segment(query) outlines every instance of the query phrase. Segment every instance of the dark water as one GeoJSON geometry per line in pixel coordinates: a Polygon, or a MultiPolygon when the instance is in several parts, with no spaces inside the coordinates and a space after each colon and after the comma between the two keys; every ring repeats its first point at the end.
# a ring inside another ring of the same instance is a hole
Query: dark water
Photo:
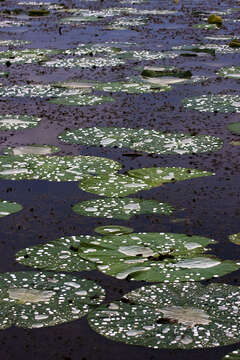
{"type": "MultiPolygon", "coordinates": [[[[203,113],[186,110],[180,104],[185,97],[210,93],[223,93],[238,94],[240,81],[215,78],[216,71],[223,66],[239,65],[239,54],[219,54],[215,57],[195,58],[178,57],[171,60],[138,62],[132,61],[113,69],[57,69],[32,65],[11,65],[9,69],[4,65],[0,65],[0,71],[10,71],[9,78],[0,80],[3,85],[42,83],[75,79],[106,81],[121,81],[124,77],[136,74],[135,67],[142,65],[173,65],[191,71],[196,75],[206,75],[210,78],[207,83],[176,85],[171,92],[135,95],[120,93],[112,95],[116,102],[90,107],[72,107],[50,104],[44,99],[34,98],[0,99],[0,113],[37,115],[43,119],[37,128],[16,132],[7,131],[0,134],[0,150],[8,146],[25,145],[34,143],[56,145],[61,149],[60,155],[95,155],[108,157],[121,162],[124,171],[132,168],[158,166],[180,166],[191,167],[215,172],[216,176],[165,185],[153,190],[141,192],[136,196],[171,203],[177,210],[171,217],[156,215],[134,217],[129,221],[124,221],[83,217],[73,213],[72,207],[75,203],[96,197],[79,190],[77,183],[50,183],[46,181],[0,181],[0,199],[18,201],[25,208],[19,213],[0,219],[0,272],[30,270],[16,263],[14,257],[16,251],[29,246],[50,241],[65,235],[93,234],[93,229],[99,225],[116,224],[130,226],[137,232],[174,232],[207,236],[219,241],[212,248],[213,253],[224,259],[240,259],[240,248],[229,242],[228,235],[240,231],[240,147],[230,145],[230,141],[240,139],[226,130],[227,123],[240,120],[238,114],[203,113]],[[224,147],[216,153],[175,156],[143,155],[137,158],[124,156],[127,150],[105,149],[60,143],[56,136],[64,130],[87,126],[119,126],[137,128],[142,127],[168,131],[215,135],[224,138],[224,147]],[[176,218],[184,219],[176,223],[171,221],[176,218]]],[[[114,41],[136,42],[143,48],[154,50],[169,49],[175,45],[209,42],[203,38],[217,33],[213,30],[207,31],[190,28],[191,24],[204,22],[192,15],[192,10],[207,11],[224,11],[238,5],[232,1],[191,2],[182,0],[176,6],[173,2],[153,1],[140,5],[123,5],[116,1],[72,1],[77,7],[97,9],[122,6],[151,9],[179,9],[183,16],[150,16],[146,26],[138,27],[134,30],[116,31],[103,30],[111,18],[79,26],[62,25],[59,33],[59,20],[66,15],[53,13],[46,18],[30,20],[27,27],[0,28],[0,39],[19,39],[33,41],[29,48],[73,48],[79,43],[114,41]]],[[[238,348],[239,344],[212,349],[189,351],[154,350],[122,344],[108,340],[95,333],[89,328],[86,318],[51,328],[27,330],[14,327],[0,332],[0,357],[6,360],[24,359],[89,360],[162,359],[166,360],[219,359],[226,353],[238,348]]],[[[96,281],[107,290],[107,300],[120,299],[123,294],[143,284],[138,282],[119,281],[96,272],[84,272],[83,276],[96,281]]],[[[237,36],[239,32],[239,23],[230,21],[239,17],[240,11],[227,16],[223,27],[217,34],[237,36]]],[[[240,270],[216,281],[238,285],[240,270]]],[[[12,1],[5,0],[0,6],[4,9],[23,7],[12,1]]],[[[0,21],[6,19],[1,15],[0,21]]],[[[64,4],[72,4],[63,0],[64,4]]]]}

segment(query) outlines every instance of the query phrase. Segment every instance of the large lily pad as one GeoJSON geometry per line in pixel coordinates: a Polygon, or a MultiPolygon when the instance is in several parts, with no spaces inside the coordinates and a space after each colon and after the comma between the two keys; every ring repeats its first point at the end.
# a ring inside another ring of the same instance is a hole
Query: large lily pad
{"type": "Polygon", "coordinates": [[[218,73],[219,75],[224,77],[227,78],[240,79],[240,67],[238,67],[232,66],[228,68],[223,68],[218,71],[218,73]]]}
{"type": "Polygon", "coordinates": [[[94,88],[97,90],[108,92],[117,92],[138,93],[145,93],[157,91],[166,91],[171,89],[171,87],[166,84],[158,84],[159,86],[158,87],[154,86],[156,84],[148,84],[141,81],[135,81],[131,82],[112,82],[104,83],[100,84],[100,83],[95,85],[94,88]]]}
{"type": "Polygon", "coordinates": [[[129,176],[142,180],[150,186],[159,186],[163,183],[169,182],[173,182],[191,179],[199,177],[215,175],[213,173],[205,171],[195,169],[176,167],[165,167],[159,168],[155,168],[146,168],[134,169],[127,172],[129,176]]]}
{"type": "Polygon", "coordinates": [[[56,325],[78,319],[85,315],[94,307],[102,302],[104,298],[104,290],[92,281],[84,279],[77,278],[64,274],[28,272],[18,272],[14,273],[9,273],[1,274],[0,279],[1,286],[0,297],[1,308],[0,325],[0,329],[4,329],[14,325],[18,327],[29,328],[37,328],[56,325]]]}
{"type": "Polygon", "coordinates": [[[98,269],[108,275],[114,276],[119,279],[126,279],[135,280],[175,282],[176,281],[198,281],[210,278],[214,276],[220,276],[239,269],[239,265],[232,261],[223,261],[211,256],[202,255],[206,252],[206,245],[216,242],[214,240],[197,236],[190,237],[184,234],[162,233],[135,233],[127,235],[106,237],[80,247],[79,251],[82,258],[97,264],[98,269]]]}
{"type": "Polygon", "coordinates": [[[100,157],[82,156],[78,156],[74,157],[70,156],[54,156],[30,155],[18,155],[16,156],[0,156],[0,178],[15,180],[21,180],[26,179],[31,180],[35,179],[53,181],[78,181],[89,175],[111,173],[118,170],[122,167],[119,163],[112,160],[100,157]]]}
{"type": "Polygon", "coordinates": [[[138,17],[132,18],[122,17],[112,23],[106,27],[106,29],[111,30],[126,30],[126,29],[145,25],[147,21],[146,17],[138,17]]]}
{"type": "Polygon", "coordinates": [[[118,55],[122,58],[135,59],[136,59],[140,61],[145,60],[154,60],[169,59],[173,59],[177,57],[179,55],[178,54],[174,52],[168,51],[160,52],[162,51],[154,52],[147,50],[135,50],[133,51],[129,51],[124,54],[120,55],[122,54],[118,55]]]}
{"type": "Polygon", "coordinates": [[[0,40],[0,46],[21,46],[25,45],[30,44],[30,41],[18,40],[0,40]]]}
{"type": "Polygon", "coordinates": [[[39,123],[41,119],[33,116],[21,115],[12,115],[8,114],[6,115],[0,115],[0,130],[16,130],[30,128],[36,127],[39,123]]]}
{"type": "Polygon", "coordinates": [[[192,169],[180,168],[171,168],[146,168],[130,170],[127,175],[117,174],[111,174],[100,176],[96,176],[91,178],[87,178],[80,182],[79,186],[82,190],[102,196],[113,197],[123,197],[132,194],[137,193],[138,191],[151,189],[152,187],[159,186],[163,183],[168,182],[174,182],[180,180],[192,179],[201,176],[208,176],[213,174],[209,172],[192,169]]]}
{"type": "Polygon", "coordinates": [[[207,286],[203,286],[198,283],[185,283],[183,284],[170,284],[172,285],[159,284],[143,287],[126,294],[121,301],[103,305],[99,307],[93,312],[89,313],[89,323],[93,330],[110,339],[134,345],[139,345],[149,347],[156,349],[167,348],[174,349],[178,348],[183,349],[205,348],[214,347],[240,342],[239,305],[240,292],[238,287],[222,284],[212,284],[207,286]]]}
{"type": "Polygon", "coordinates": [[[97,105],[100,104],[107,102],[112,102],[116,101],[112,98],[107,96],[85,95],[74,95],[72,96],[60,97],[49,100],[50,103],[61,105],[83,106],[97,105]]]}
{"type": "Polygon", "coordinates": [[[12,148],[13,147],[8,147],[4,149],[3,150],[3,154],[6,155],[24,155],[28,154],[39,155],[47,155],[58,152],[61,150],[59,148],[55,146],[45,145],[26,145],[24,146],[20,146],[12,148]]]}
{"type": "Polygon", "coordinates": [[[236,112],[240,112],[240,96],[238,95],[221,94],[217,95],[203,95],[199,97],[197,97],[187,98],[183,100],[183,106],[191,110],[195,110],[203,112],[216,112],[225,113],[236,112]]]}
{"type": "Polygon", "coordinates": [[[173,207],[166,203],[159,203],[154,200],[142,200],[135,198],[116,198],[112,199],[97,199],[81,202],[76,204],[73,208],[74,212],[81,215],[86,216],[94,217],[113,218],[119,219],[126,220],[130,219],[133,215],[148,214],[155,214],[170,215],[173,211],[173,207]]]}
{"type": "MultiPolygon", "coordinates": [[[[219,150],[222,146],[222,139],[206,135],[192,136],[180,133],[164,133],[155,130],[141,129],[130,129],[124,128],[104,127],[100,128],[96,127],[84,128],[64,132],[58,137],[62,140],[69,143],[75,143],[84,145],[107,146],[111,147],[128,148],[149,153],[166,154],[182,154],[208,152],[219,150]]],[[[190,106],[192,99],[185,102],[185,106],[190,106]]]]}
{"type": "Polygon", "coordinates": [[[124,64],[124,61],[120,59],[111,57],[112,58],[96,57],[86,57],[84,58],[71,58],[57,59],[49,61],[47,61],[43,64],[44,66],[55,67],[63,67],[70,68],[79,67],[83,68],[102,67],[114,67],[119,65],[124,64]]]}
{"type": "Polygon", "coordinates": [[[22,206],[19,204],[15,202],[12,202],[4,200],[0,200],[0,217],[3,217],[11,214],[14,213],[18,212],[22,210],[22,206]]]}
{"type": "Polygon", "coordinates": [[[40,62],[47,59],[50,56],[58,54],[60,51],[56,50],[46,49],[26,49],[22,50],[11,50],[3,52],[0,52],[0,63],[5,63],[9,61],[12,63],[16,63],[29,64],[37,62],[40,62]]]}
{"type": "Polygon", "coordinates": [[[36,269],[40,269],[62,271],[67,271],[71,272],[76,271],[92,270],[96,269],[96,265],[92,262],[82,259],[79,254],[79,248],[82,242],[86,243],[92,241],[96,240],[96,238],[88,235],[81,235],[77,236],[73,236],[63,237],[45,244],[35,246],[20,250],[16,255],[16,260],[20,263],[24,265],[32,267],[36,269]]]}

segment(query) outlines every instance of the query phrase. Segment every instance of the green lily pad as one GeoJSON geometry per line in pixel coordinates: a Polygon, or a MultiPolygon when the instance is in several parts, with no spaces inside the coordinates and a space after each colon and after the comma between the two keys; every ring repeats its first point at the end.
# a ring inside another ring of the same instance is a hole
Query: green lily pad
{"type": "Polygon", "coordinates": [[[8,114],[6,115],[0,115],[0,130],[16,130],[30,128],[36,127],[39,123],[41,119],[33,116],[21,115],[12,115],[8,114]]]}
{"type": "Polygon", "coordinates": [[[223,360],[239,360],[240,358],[240,350],[234,350],[234,351],[227,354],[221,359],[223,360]]]}
{"type": "Polygon", "coordinates": [[[105,237],[80,247],[79,250],[80,255],[83,259],[94,262],[99,270],[118,279],[142,280],[151,282],[156,281],[168,282],[191,281],[198,281],[210,278],[214,276],[221,276],[233,271],[238,270],[239,266],[233,261],[223,261],[211,256],[204,255],[207,249],[205,246],[215,242],[214,240],[197,236],[190,237],[184,234],[158,233],[134,233],[128,235],[105,237]]]}
{"type": "MultiPolygon", "coordinates": [[[[180,154],[196,153],[216,151],[221,148],[223,143],[222,139],[206,135],[192,136],[180,133],[164,133],[154,130],[105,127],[100,128],[96,127],[92,127],[90,128],[83,128],[75,130],[66,131],[59,136],[60,140],[70,143],[75,143],[83,145],[125,148],[129,148],[138,151],[143,151],[148,153],[165,154],[180,154]]],[[[184,106],[189,106],[190,100],[192,103],[192,99],[187,99],[184,104],[184,106]]]]}
{"type": "Polygon", "coordinates": [[[123,60],[117,58],[91,57],[86,57],[84,58],[71,58],[57,59],[49,61],[44,62],[43,64],[44,66],[53,67],[63,67],[70,68],[79,67],[83,68],[104,67],[113,67],[118,66],[125,63],[123,60]]]}
{"type": "Polygon", "coordinates": [[[179,54],[170,51],[160,52],[154,52],[147,50],[135,50],[133,51],[129,51],[124,54],[120,55],[122,54],[118,55],[122,58],[131,59],[136,59],[140,61],[145,60],[154,60],[169,59],[173,59],[177,57],[178,55],[179,54]]]}
{"type": "Polygon", "coordinates": [[[32,16],[36,17],[37,15],[37,17],[42,16],[46,16],[50,14],[50,11],[46,9],[40,8],[42,9],[34,9],[28,10],[28,16],[32,16]]]}
{"type": "Polygon", "coordinates": [[[4,151],[2,151],[4,155],[24,155],[28,154],[39,155],[47,155],[58,152],[61,150],[59,148],[55,146],[45,145],[37,145],[33,144],[35,145],[30,145],[14,147],[15,148],[9,147],[8,147],[2,150],[4,151]]]}
{"type": "Polygon", "coordinates": [[[107,42],[103,43],[98,43],[82,44],[78,44],[78,46],[72,49],[67,49],[64,53],[67,55],[76,55],[78,56],[89,55],[93,56],[101,54],[114,57],[119,55],[120,54],[124,54],[129,47],[136,46],[136,43],[120,42],[107,42]]]}
{"type": "Polygon", "coordinates": [[[226,78],[231,78],[240,79],[240,67],[237,67],[233,66],[228,68],[223,68],[218,71],[218,75],[222,76],[226,78]]]}
{"type": "Polygon", "coordinates": [[[195,169],[176,167],[167,167],[157,168],[143,168],[131,170],[126,173],[130,176],[142,180],[150,186],[159,186],[163,183],[168,182],[173,182],[191,179],[199,177],[208,176],[214,175],[214,173],[209,172],[195,169]]]}
{"type": "Polygon", "coordinates": [[[240,141],[231,141],[230,144],[234,146],[240,146],[240,141]]]}
{"type": "Polygon", "coordinates": [[[235,123],[230,123],[227,125],[227,129],[234,134],[235,134],[239,135],[240,133],[240,122],[233,122],[235,123]]]}
{"type": "Polygon", "coordinates": [[[223,113],[240,112],[240,96],[238,95],[221,94],[219,95],[204,95],[197,97],[187,98],[183,100],[183,106],[188,109],[193,110],[195,110],[203,112],[218,112],[223,113]]]}
{"type": "Polygon", "coordinates": [[[138,81],[134,82],[112,82],[104,83],[100,84],[100,83],[97,84],[93,87],[97,90],[111,92],[117,92],[138,93],[146,93],[156,91],[166,91],[171,89],[171,87],[166,84],[159,84],[162,86],[156,87],[151,85],[153,84],[148,84],[141,82],[136,82],[138,81]]]}
{"type": "Polygon", "coordinates": [[[68,272],[79,271],[92,270],[96,269],[96,265],[93,263],[88,261],[81,258],[79,254],[79,248],[81,243],[84,242],[84,243],[96,240],[96,238],[88,235],[81,235],[75,236],[63,237],[59,239],[52,241],[48,243],[38,245],[24,249],[20,250],[16,255],[16,260],[23,265],[32,267],[36,269],[52,270],[61,271],[70,271],[68,272]]]}
{"type": "Polygon", "coordinates": [[[31,43],[30,41],[18,40],[0,40],[0,46],[20,46],[27,45],[31,43]]]}
{"type": "Polygon", "coordinates": [[[192,77],[192,75],[191,71],[183,71],[176,69],[178,68],[170,67],[155,67],[147,66],[142,70],[141,75],[145,77],[155,78],[160,77],[170,77],[168,76],[182,78],[184,79],[187,78],[187,79],[192,77]]]}
{"type": "Polygon", "coordinates": [[[207,46],[194,44],[190,46],[176,46],[171,49],[176,50],[182,50],[186,52],[194,53],[198,54],[198,53],[202,54],[201,53],[211,54],[209,55],[215,56],[215,49],[210,47],[213,46],[208,44],[206,45],[207,46]]]}
{"type": "Polygon", "coordinates": [[[1,274],[0,279],[1,289],[0,298],[1,306],[0,329],[4,329],[14,325],[18,327],[29,328],[37,328],[53,326],[78,319],[86,315],[88,311],[100,304],[104,299],[104,290],[92,281],[73,277],[65,274],[56,274],[49,272],[42,273],[40,272],[17,272],[15,273],[9,273],[1,274]]]}
{"type": "Polygon", "coordinates": [[[133,232],[133,229],[129,227],[116,225],[106,225],[104,226],[100,226],[95,228],[94,230],[97,234],[98,233],[105,235],[117,235],[119,236],[124,234],[128,234],[133,232]]]}
{"type": "Polygon", "coordinates": [[[212,44],[206,43],[208,44],[196,44],[179,46],[174,47],[171,49],[180,50],[190,51],[192,50],[190,49],[195,49],[191,51],[195,51],[200,53],[203,52],[213,55],[216,53],[220,53],[224,54],[233,53],[231,54],[238,53],[240,50],[240,48],[231,48],[230,46],[223,44],[212,44]]]}
{"type": "Polygon", "coordinates": [[[51,156],[33,155],[4,156],[0,156],[0,178],[15,180],[25,180],[23,179],[31,180],[35,179],[53,181],[77,181],[81,180],[85,177],[89,177],[89,175],[112,173],[120,169],[121,165],[117,162],[106,158],[90,156],[51,156]]]}
{"type": "Polygon", "coordinates": [[[97,105],[100,104],[107,102],[112,102],[116,101],[112,98],[107,96],[85,95],[74,95],[72,96],[60,97],[49,100],[49,104],[50,103],[61,105],[83,106],[97,105]]]}
{"type": "Polygon", "coordinates": [[[237,245],[240,245],[240,233],[235,233],[237,234],[233,234],[229,235],[229,240],[233,243],[237,245]]]}
{"type": "Polygon", "coordinates": [[[143,26],[145,25],[147,21],[145,17],[128,18],[124,17],[122,18],[120,18],[112,23],[106,27],[106,29],[111,30],[126,30],[126,29],[135,27],[139,26],[143,26]]]}
{"type": "Polygon", "coordinates": [[[138,191],[150,189],[151,187],[145,182],[140,179],[137,179],[126,175],[118,174],[110,174],[102,176],[96,176],[89,178],[87,178],[79,183],[80,189],[88,192],[102,196],[113,197],[123,197],[128,195],[137,193],[138,191]]]}
{"type": "Polygon", "coordinates": [[[118,219],[127,220],[136,215],[145,214],[155,214],[170,215],[174,210],[172,206],[166,203],[159,203],[154,200],[142,200],[135,198],[122,198],[124,199],[116,198],[112,199],[96,199],[82,202],[78,203],[73,207],[73,211],[80,215],[94,217],[114,218],[118,219]]]}
{"type": "Polygon", "coordinates": [[[4,200],[0,200],[0,217],[3,217],[11,214],[14,213],[21,211],[24,208],[21,205],[15,202],[6,201],[4,200]]]}
{"type": "Polygon", "coordinates": [[[54,97],[60,97],[79,96],[89,92],[88,88],[79,87],[74,89],[68,87],[60,86],[56,83],[49,85],[40,84],[30,85],[16,85],[12,86],[0,87],[0,97],[22,97],[26,96],[31,97],[49,98],[54,97]]]}
{"type": "Polygon", "coordinates": [[[144,346],[156,349],[166,348],[169,349],[184,349],[207,348],[221,346],[240,342],[239,306],[239,298],[240,296],[239,287],[217,283],[206,286],[196,283],[183,283],[178,284],[159,284],[142,287],[127,294],[120,301],[102,305],[88,315],[89,325],[98,333],[112,340],[123,342],[128,344],[144,346]]]}
{"type": "Polygon", "coordinates": [[[62,51],[57,50],[45,49],[25,49],[23,50],[11,50],[3,52],[0,52],[0,64],[5,63],[9,61],[10,63],[27,64],[31,64],[36,62],[40,62],[47,59],[50,56],[55,55],[61,52],[62,51]]]}
{"type": "Polygon", "coordinates": [[[220,28],[215,24],[211,24],[199,23],[201,24],[196,24],[192,25],[192,28],[196,29],[209,30],[216,30],[220,28]]]}

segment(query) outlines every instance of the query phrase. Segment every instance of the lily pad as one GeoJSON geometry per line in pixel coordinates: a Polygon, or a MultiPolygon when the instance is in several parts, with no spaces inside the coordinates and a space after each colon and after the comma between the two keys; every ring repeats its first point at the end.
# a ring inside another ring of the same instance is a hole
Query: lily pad
{"type": "Polygon", "coordinates": [[[169,182],[173,182],[191,179],[206,176],[210,176],[215,174],[210,172],[195,169],[176,167],[165,167],[159,168],[155,167],[153,168],[143,168],[131,170],[126,173],[130,176],[142,180],[150,186],[159,186],[163,183],[169,182]]]}
{"type": "Polygon", "coordinates": [[[6,148],[2,151],[4,155],[24,155],[28,154],[39,155],[47,155],[58,152],[61,150],[59,148],[55,146],[45,145],[27,145],[25,146],[20,146],[12,148],[13,147],[8,147],[6,148]]]}
{"type": "Polygon", "coordinates": [[[240,122],[232,122],[234,123],[229,123],[227,126],[227,128],[231,133],[239,135],[240,133],[240,122]]]}
{"type": "Polygon", "coordinates": [[[115,301],[113,303],[101,305],[95,311],[90,313],[88,318],[90,326],[98,333],[112,340],[123,342],[128,344],[144,346],[156,349],[166,348],[175,349],[184,349],[207,348],[221,346],[239,342],[240,338],[239,309],[239,301],[240,295],[239,288],[234,286],[216,283],[206,286],[197,283],[171,284],[172,285],[159,284],[142,287],[127,294],[119,302],[115,301]]]}
{"type": "Polygon", "coordinates": [[[237,67],[233,66],[228,68],[223,68],[218,71],[218,75],[222,76],[226,78],[229,78],[240,79],[240,67],[237,67]]]}
{"type": "Polygon", "coordinates": [[[206,30],[216,30],[220,28],[215,24],[211,24],[199,23],[201,24],[196,24],[192,25],[192,28],[206,30]]]}
{"type": "Polygon", "coordinates": [[[188,109],[192,110],[196,110],[202,112],[218,112],[223,113],[240,112],[240,96],[238,95],[221,94],[217,95],[203,95],[199,97],[197,97],[187,98],[183,100],[183,106],[188,109]]]}
{"type": "Polygon", "coordinates": [[[72,96],[60,97],[49,100],[49,104],[50,103],[61,105],[83,106],[88,106],[101,104],[107,102],[112,102],[116,101],[112,98],[107,96],[85,95],[74,95],[72,96]]]}
{"type": "Polygon", "coordinates": [[[75,236],[63,237],[59,239],[43,244],[35,246],[20,250],[16,255],[16,260],[23,265],[32,267],[36,269],[40,269],[62,271],[70,271],[68,272],[79,271],[92,270],[96,269],[96,265],[93,263],[88,261],[81,258],[79,254],[79,248],[81,243],[84,242],[84,244],[88,242],[96,240],[96,238],[88,235],[81,235],[75,236]]]}
{"type": "Polygon", "coordinates": [[[118,219],[127,220],[136,215],[145,214],[155,214],[170,215],[174,210],[172,206],[166,203],[160,203],[154,200],[142,200],[135,198],[116,198],[112,199],[96,199],[82,202],[78,203],[73,207],[73,211],[80,215],[94,217],[114,218],[118,219]]]}
{"type": "Polygon", "coordinates": [[[30,128],[36,127],[39,123],[41,119],[33,116],[21,115],[12,115],[8,114],[6,115],[0,115],[0,130],[16,130],[30,128]]]}
{"type": "Polygon", "coordinates": [[[0,40],[0,46],[20,46],[27,45],[31,43],[30,41],[20,40],[0,40]]]}
{"type": "Polygon", "coordinates": [[[160,83],[158,87],[151,85],[153,84],[148,84],[141,82],[134,81],[132,82],[112,82],[104,83],[100,84],[100,83],[94,85],[95,90],[98,90],[108,92],[120,92],[135,93],[133,94],[140,93],[145,93],[157,91],[166,91],[171,89],[171,87],[166,84],[161,84],[160,83]]]}
{"type": "Polygon", "coordinates": [[[240,245],[240,233],[235,233],[237,234],[233,234],[229,235],[229,240],[233,243],[237,245],[240,245]]]}
{"type": "Polygon", "coordinates": [[[128,234],[133,232],[133,229],[129,227],[124,226],[112,225],[107,225],[103,226],[100,226],[95,228],[94,230],[97,234],[98,233],[105,235],[117,235],[119,236],[124,234],[128,234]]]}
{"type": "MultiPolygon", "coordinates": [[[[66,131],[59,136],[60,140],[70,143],[75,143],[84,145],[109,147],[128,148],[149,153],[164,154],[180,154],[196,153],[216,151],[221,148],[223,143],[222,139],[206,135],[193,136],[181,133],[164,133],[155,130],[122,128],[106,127],[99,128],[97,127],[93,127],[89,128],[83,128],[75,130],[66,131]]],[[[192,99],[187,99],[184,104],[184,106],[190,106],[192,99]]]]}
{"type": "Polygon", "coordinates": [[[124,18],[120,18],[112,23],[106,27],[106,29],[111,30],[126,30],[126,29],[135,27],[140,26],[144,26],[146,23],[147,22],[146,17],[142,17],[130,18],[122,17],[124,18]]]}
{"type": "Polygon", "coordinates": [[[1,306],[0,329],[4,329],[14,325],[18,327],[29,328],[37,328],[53,326],[78,319],[86,315],[88,311],[100,304],[104,299],[104,290],[92,281],[73,277],[65,274],[56,274],[49,272],[17,272],[15,273],[9,273],[1,274],[0,279],[1,287],[0,298],[1,306]]]}
{"type": "Polygon", "coordinates": [[[23,179],[31,180],[35,179],[53,181],[77,181],[81,180],[85,177],[89,177],[89,175],[113,173],[121,168],[120,164],[110,159],[100,157],[88,156],[51,156],[33,155],[4,156],[0,156],[0,178],[15,180],[25,180],[23,179]]]}
{"type": "Polygon", "coordinates": [[[40,8],[42,9],[34,9],[28,10],[28,16],[32,16],[37,17],[42,16],[46,16],[50,14],[50,11],[46,9],[40,8]]]}
{"type": "Polygon", "coordinates": [[[86,57],[84,58],[71,58],[57,59],[49,61],[44,62],[43,64],[44,66],[53,67],[57,67],[55,68],[62,67],[70,68],[79,67],[83,68],[104,67],[113,67],[118,66],[125,63],[123,60],[116,58],[110,57],[112,58],[96,57],[86,57]]]}
{"type": "Polygon", "coordinates": [[[154,52],[147,50],[135,50],[133,51],[129,51],[124,54],[120,55],[122,54],[118,55],[122,58],[132,59],[136,59],[140,61],[145,60],[152,60],[169,59],[173,59],[177,57],[178,55],[177,53],[169,51],[159,52],[154,52]]]}
{"type": "Polygon", "coordinates": [[[0,200],[0,217],[3,217],[11,214],[14,213],[21,211],[24,208],[21,205],[15,202],[6,201],[4,200],[0,200]]]}
{"type": "Polygon", "coordinates": [[[11,50],[3,52],[0,52],[0,64],[8,62],[12,63],[27,64],[31,64],[36,62],[40,62],[47,59],[50,56],[55,55],[61,52],[62,51],[57,50],[45,49],[26,49],[22,50],[11,50]]]}
{"type": "Polygon", "coordinates": [[[128,235],[105,237],[80,247],[79,250],[80,256],[84,259],[96,263],[98,269],[104,273],[120,279],[141,280],[152,282],[155,281],[175,282],[184,281],[198,281],[210,278],[214,276],[220,276],[239,269],[239,266],[233,261],[223,261],[211,256],[202,255],[208,250],[205,246],[215,242],[214,240],[197,236],[190,237],[184,234],[162,233],[134,233],[128,235]]]}
{"type": "Polygon", "coordinates": [[[234,351],[227,354],[221,359],[223,360],[239,360],[240,358],[240,350],[234,350],[234,351]]]}
{"type": "Polygon", "coordinates": [[[182,78],[184,79],[187,78],[187,79],[192,77],[192,75],[191,71],[183,71],[176,69],[178,68],[170,67],[156,67],[146,66],[141,73],[142,76],[147,77],[153,78],[162,77],[170,77],[168,76],[182,78]]]}

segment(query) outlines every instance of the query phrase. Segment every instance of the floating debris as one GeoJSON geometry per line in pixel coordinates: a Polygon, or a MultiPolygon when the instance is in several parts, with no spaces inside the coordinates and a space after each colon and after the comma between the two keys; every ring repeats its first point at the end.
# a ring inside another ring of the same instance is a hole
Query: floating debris
{"type": "MultiPolygon", "coordinates": [[[[66,131],[59,136],[59,139],[68,143],[86,145],[109,147],[128,148],[138,151],[143,151],[148,153],[165,154],[181,154],[208,152],[217,151],[222,147],[223,141],[219,138],[206,135],[192,136],[187,134],[177,133],[164,133],[155,130],[105,127],[99,128],[95,126],[90,128],[83,128],[75,130],[70,130],[66,131]]],[[[202,98],[197,98],[193,104],[193,98],[185,100],[184,105],[186,107],[191,107],[195,108],[195,103],[202,105],[202,98]]],[[[209,104],[207,104],[207,109],[202,111],[207,111],[209,104]]]]}
{"type": "Polygon", "coordinates": [[[196,110],[202,112],[218,112],[223,113],[240,112],[240,96],[238,95],[221,94],[217,95],[212,94],[210,95],[203,95],[199,97],[197,97],[187,98],[183,100],[183,106],[188,109],[192,110],[196,110]]]}
{"type": "Polygon", "coordinates": [[[156,349],[166,348],[171,349],[184,349],[207,348],[221,346],[236,343],[240,341],[239,308],[239,304],[240,292],[238,287],[218,283],[205,286],[198,283],[186,283],[182,284],[157,285],[145,286],[124,295],[121,301],[102,305],[88,315],[89,325],[98,333],[112,340],[123,342],[128,344],[144,346],[156,349]]]}
{"type": "Polygon", "coordinates": [[[141,280],[152,282],[168,282],[191,281],[198,281],[221,276],[239,269],[239,265],[233,261],[223,261],[214,257],[209,255],[205,255],[207,245],[215,243],[214,240],[198,236],[188,236],[183,234],[165,233],[133,233],[128,235],[104,237],[79,248],[79,254],[83,259],[96,263],[98,269],[104,273],[118,279],[141,280]]]}
{"type": "Polygon", "coordinates": [[[41,119],[33,116],[21,115],[12,115],[8,114],[6,115],[0,115],[0,130],[16,130],[30,128],[36,127],[39,123],[41,119]]]}
{"type": "Polygon", "coordinates": [[[98,305],[104,300],[105,294],[104,290],[92,281],[73,277],[65,274],[56,274],[49,272],[42,273],[42,272],[18,272],[14,273],[9,273],[1,274],[0,278],[1,288],[0,298],[1,306],[0,329],[4,329],[14,325],[18,327],[29,328],[37,328],[53,326],[78,319],[86,315],[92,307],[98,305]]]}
{"type": "Polygon", "coordinates": [[[39,180],[58,181],[77,181],[81,180],[85,177],[98,174],[112,173],[120,169],[121,165],[117,162],[107,158],[90,156],[54,156],[32,155],[27,155],[5,156],[0,156],[0,178],[14,180],[31,180],[35,179],[39,180]]]}
{"type": "Polygon", "coordinates": [[[166,203],[160,203],[154,200],[142,200],[135,198],[122,198],[124,199],[116,198],[113,199],[110,198],[106,199],[96,199],[82,202],[78,203],[73,207],[73,211],[80,215],[93,217],[114,218],[118,219],[127,220],[136,215],[145,214],[155,214],[170,215],[174,210],[172,206],[166,203]]]}
{"type": "Polygon", "coordinates": [[[24,208],[21,205],[15,202],[8,201],[4,200],[0,200],[0,217],[4,217],[17,212],[21,211],[24,208]]]}

